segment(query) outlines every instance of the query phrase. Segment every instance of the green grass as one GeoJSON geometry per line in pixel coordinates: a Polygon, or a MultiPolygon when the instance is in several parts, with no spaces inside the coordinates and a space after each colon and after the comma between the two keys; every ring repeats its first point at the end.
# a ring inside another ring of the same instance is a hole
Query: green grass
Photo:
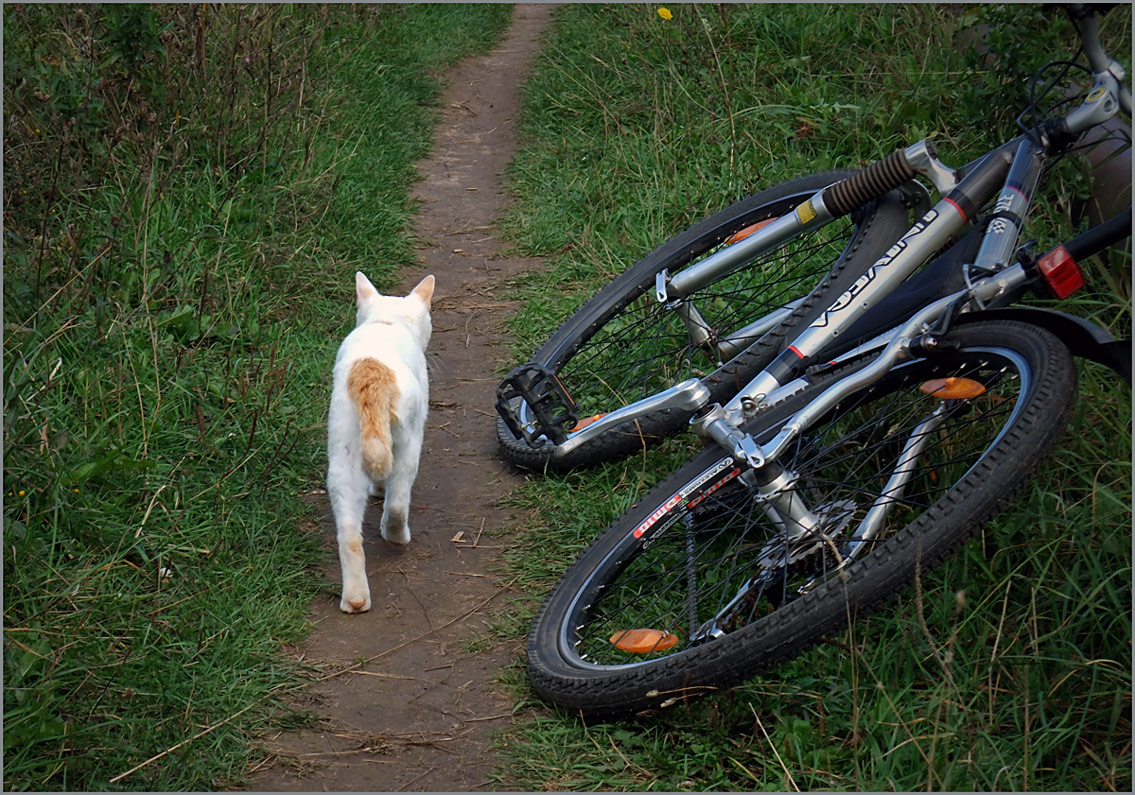
{"type": "MultiPolygon", "coordinates": [[[[519,665],[508,673],[522,719],[499,741],[506,764],[499,781],[525,789],[605,790],[942,790],[1001,789],[1129,790],[1131,786],[1131,408],[1129,388],[1101,366],[1083,365],[1077,413],[1062,445],[1017,505],[912,590],[850,630],[731,691],[655,718],[593,724],[536,701],[519,665]]],[[[1050,58],[1070,57],[1071,30],[1062,17],[1030,7],[736,5],[671,7],[673,20],[663,21],[654,5],[564,6],[527,86],[520,152],[511,171],[518,200],[506,227],[519,250],[547,257],[548,270],[516,282],[523,306],[513,324],[515,361],[523,361],[570,312],[606,281],[689,224],[740,197],[804,172],[859,165],[929,135],[948,163],[961,164],[1015,133],[1013,119],[1023,105],[1023,79],[1050,58]],[[989,65],[965,45],[964,30],[987,22],[997,60],[989,65]]],[[[604,527],[685,456],[691,442],[679,438],[645,455],[560,477],[531,478],[513,498],[526,531],[509,554],[509,566],[531,599],[514,607],[514,632],[521,633],[555,578],[604,527]]],[[[1088,263],[1088,289],[1062,307],[1130,336],[1130,257],[1088,263]]],[[[1071,158],[1054,171],[1035,225],[1042,249],[1069,233],[1068,212],[1085,190],[1071,158]]],[[[1115,11],[1104,23],[1110,51],[1129,62],[1131,16],[1115,11]]]]}
{"type": "Polygon", "coordinates": [[[304,720],[283,704],[284,691],[303,682],[281,645],[303,638],[310,598],[331,588],[317,572],[322,532],[304,495],[322,485],[324,426],[331,360],[353,317],[353,271],[360,268],[385,287],[414,256],[408,229],[413,161],[427,153],[441,69],[469,52],[491,46],[509,20],[508,6],[9,6],[4,7],[4,743],[5,785],[15,790],[209,790],[239,784],[256,732],[304,720]],[[169,748],[169,752],[126,777],[116,778],[169,748]]]}

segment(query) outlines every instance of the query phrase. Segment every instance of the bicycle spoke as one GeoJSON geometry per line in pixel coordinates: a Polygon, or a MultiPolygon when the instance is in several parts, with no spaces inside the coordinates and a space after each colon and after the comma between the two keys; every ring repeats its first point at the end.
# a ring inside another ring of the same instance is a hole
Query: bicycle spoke
{"type": "Polygon", "coordinates": [[[796,477],[794,485],[809,523],[807,527],[758,499],[741,476],[697,499],[695,507],[672,519],[672,526],[652,534],[599,599],[577,631],[579,653],[600,664],[628,664],[662,657],[743,627],[824,582],[860,554],[881,544],[939,498],[985,451],[1012,414],[1022,384],[1007,364],[991,365],[984,357],[971,357],[944,371],[914,367],[910,376],[848,398],[810,432],[800,435],[780,461],[796,477]],[[643,653],[617,649],[610,639],[631,628],[677,635],[677,644],[643,653]],[[920,388],[928,379],[944,375],[978,381],[984,391],[974,397],[945,399],[924,393],[920,388]]]}
{"type": "MultiPolygon", "coordinates": [[[[658,303],[649,293],[630,303],[619,316],[608,321],[600,333],[586,342],[563,367],[559,374],[584,414],[604,413],[691,377],[701,377],[719,367],[719,353],[713,340],[728,336],[796,299],[829,267],[850,238],[850,230],[841,224],[805,239],[791,242],[759,258],[738,273],[699,290],[687,299],[692,310],[689,325],[674,308],[658,303]],[[690,326],[702,328],[709,341],[699,345],[691,334],[690,326]]],[[[734,345],[745,347],[746,339],[734,340],[734,345]]]]}

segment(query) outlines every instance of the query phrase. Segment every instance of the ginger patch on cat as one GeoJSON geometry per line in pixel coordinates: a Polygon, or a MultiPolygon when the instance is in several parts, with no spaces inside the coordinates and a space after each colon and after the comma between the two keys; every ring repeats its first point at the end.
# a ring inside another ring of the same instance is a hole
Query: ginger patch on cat
{"type": "Polygon", "coordinates": [[[392,465],[392,443],[390,431],[391,421],[395,418],[394,407],[400,394],[395,374],[388,366],[374,358],[361,358],[352,363],[347,382],[348,392],[358,411],[364,465],[372,478],[381,479],[386,477],[392,465]]]}

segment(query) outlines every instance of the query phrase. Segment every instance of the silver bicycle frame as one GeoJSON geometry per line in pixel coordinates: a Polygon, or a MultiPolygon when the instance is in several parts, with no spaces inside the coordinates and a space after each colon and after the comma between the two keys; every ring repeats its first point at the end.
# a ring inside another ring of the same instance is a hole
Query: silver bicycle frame
{"type": "MultiPolygon", "coordinates": [[[[1006,223],[986,230],[975,260],[989,265],[989,274],[961,290],[930,303],[891,332],[876,338],[883,348],[868,365],[832,384],[785,422],[775,436],[761,446],[738,426],[745,417],[745,408],[781,385],[767,370],[755,378],[726,408],[715,407],[693,424],[696,430],[756,470],[778,460],[799,436],[845,398],[881,378],[903,360],[912,357],[911,348],[916,337],[925,336],[944,314],[969,303],[980,307],[1000,295],[1022,286],[1028,279],[1023,265],[1007,266],[1042,165],[1036,143],[1021,141],[1006,174],[997,206],[1011,206],[1020,213],[1005,217],[1006,223]]],[[[888,293],[964,222],[960,212],[951,215],[942,206],[949,197],[929,212],[895,247],[864,275],[857,293],[855,285],[793,343],[802,358],[832,341],[880,296],[888,293]],[[880,276],[878,269],[892,269],[880,276]]],[[[875,501],[851,538],[846,560],[837,564],[841,568],[852,560],[882,525],[891,506],[897,503],[910,479],[908,462],[918,455],[942,417],[933,414],[915,427],[884,489],[883,496],[875,501]]],[[[815,513],[796,491],[794,473],[786,472],[775,481],[757,490],[765,506],[775,512],[783,521],[804,529],[815,525],[815,513]]],[[[979,196],[974,199],[983,203],[989,196],[979,196]]]]}
{"type": "MultiPolygon", "coordinates": [[[[947,196],[932,208],[789,347],[802,357],[814,353],[836,338],[868,309],[892,291],[964,226],[966,220],[956,201],[947,196]]],[[[697,289],[703,280],[715,278],[758,254],[782,243],[803,231],[827,222],[820,198],[818,193],[797,209],[756,232],[748,238],[718,252],[679,275],[687,278],[678,282],[681,290],[697,289]],[[807,206],[814,208],[805,213],[806,221],[800,218],[800,207],[807,206]]],[[[611,429],[664,408],[698,411],[709,403],[709,390],[696,379],[691,379],[612,412],[573,434],[556,447],[554,455],[562,456],[611,429]]],[[[726,420],[733,429],[730,435],[736,436],[736,428],[744,419],[742,404],[757,402],[783,385],[766,370],[749,383],[726,407],[726,420]]],[[[1009,163],[1009,154],[994,152],[987,160],[983,174],[1003,174],[1009,163]]],[[[681,301],[672,295],[676,278],[668,280],[663,271],[658,280],[658,299],[681,301]]],[[[695,423],[695,430],[711,437],[714,431],[695,423]]],[[[733,333],[727,341],[750,331],[743,329],[733,333]]],[[[687,318],[688,325],[696,325],[696,320],[687,318]]]]}
{"type": "MultiPolygon", "coordinates": [[[[751,381],[723,409],[693,423],[696,430],[757,467],[777,457],[798,434],[847,395],[879,379],[905,355],[913,335],[926,332],[946,310],[965,299],[978,307],[1026,281],[1022,266],[1008,267],[1042,166],[1036,145],[1023,139],[1011,161],[995,207],[995,216],[1002,207],[1012,208],[1011,216],[993,219],[983,237],[975,259],[990,275],[970,284],[967,289],[941,298],[915,313],[891,335],[874,362],[828,388],[784,426],[780,434],[755,454],[747,442],[739,449],[738,438],[748,436],[740,431],[747,409],[781,388],[781,382],[766,370],[751,381]]],[[[863,312],[888,295],[964,224],[964,218],[949,196],[938,203],[890,250],[789,346],[802,358],[810,357],[838,338],[863,312]]],[[[982,203],[989,197],[980,196],[975,198],[982,203]]]]}
{"type": "Polygon", "coordinates": [[[659,273],[656,285],[657,298],[661,302],[681,301],[703,286],[725,276],[741,267],[754,257],[774,248],[804,232],[825,225],[833,219],[823,202],[821,192],[816,193],[793,210],[759,229],[747,237],[717,252],[675,275],[670,276],[665,270],[659,273]]]}
{"type": "MultiPolygon", "coordinates": [[[[848,329],[852,323],[889,294],[962,228],[966,218],[950,195],[940,201],[788,347],[805,362],[848,329]]],[[[706,283],[736,270],[754,256],[832,220],[819,192],[791,212],[673,277],[663,271],[656,282],[657,300],[671,304],[685,321],[695,341],[708,341],[704,321],[684,299],[706,283]]],[[[1016,247],[1023,219],[1040,171],[1041,160],[1037,146],[1025,138],[1012,153],[1004,148],[991,152],[971,174],[1000,158],[1012,166],[999,195],[993,221],[983,238],[973,269],[980,281],[971,281],[968,295],[978,307],[1005,288],[1000,277],[991,282],[980,274],[1004,269],[1016,247]],[[986,296],[990,282],[994,291],[986,296]]],[[[691,423],[695,430],[755,467],[770,459],[738,426],[772,396],[780,396],[796,388],[765,370],[748,383],[722,410],[708,411],[691,423]]],[[[1070,132],[1079,133],[1112,117],[1120,107],[1130,114],[1130,93],[1124,84],[1125,70],[1102,50],[1094,17],[1077,23],[1096,84],[1083,103],[1063,118],[1070,132]]],[[[615,411],[568,437],[553,453],[559,457],[615,427],[666,407],[696,412],[707,407],[710,392],[694,378],[615,411]]],[[[939,163],[921,142],[905,150],[910,161],[942,191],[954,186],[954,174],[939,163]]],[[[760,322],[734,332],[719,342],[719,355],[736,355],[750,336],[758,336],[764,326],[760,322]]],[[[877,363],[861,372],[884,373],[888,356],[897,356],[892,338],[877,363]]],[[[831,387],[819,400],[831,395],[840,397],[866,384],[847,381],[831,387]]],[[[931,322],[938,316],[929,310],[939,302],[918,313],[916,326],[931,322]]],[[[979,207],[993,194],[972,197],[979,207]]]]}

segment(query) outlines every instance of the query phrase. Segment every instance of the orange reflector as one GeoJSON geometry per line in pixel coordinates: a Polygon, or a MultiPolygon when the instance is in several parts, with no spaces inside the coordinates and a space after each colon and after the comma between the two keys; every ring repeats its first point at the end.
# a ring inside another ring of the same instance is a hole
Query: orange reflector
{"type": "Polygon", "coordinates": [[[654,629],[633,629],[617,632],[611,636],[610,641],[616,648],[630,653],[643,654],[668,649],[674,646],[679,642],[679,638],[674,634],[654,629]]]}
{"type": "Polygon", "coordinates": [[[921,391],[931,396],[943,399],[961,399],[974,398],[984,393],[986,389],[979,381],[962,377],[948,377],[927,381],[920,386],[921,391]]]}
{"type": "Polygon", "coordinates": [[[746,238],[765,226],[778,219],[772,218],[756,223],[734,233],[725,239],[724,244],[731,245],[746,238]]]}
{"type": "Polygon", "coordinates": [[[607,415],[602,413],[590,417],[579,420],[570,430],[572,432],[577,432],[606,416],[607,415]]]}

